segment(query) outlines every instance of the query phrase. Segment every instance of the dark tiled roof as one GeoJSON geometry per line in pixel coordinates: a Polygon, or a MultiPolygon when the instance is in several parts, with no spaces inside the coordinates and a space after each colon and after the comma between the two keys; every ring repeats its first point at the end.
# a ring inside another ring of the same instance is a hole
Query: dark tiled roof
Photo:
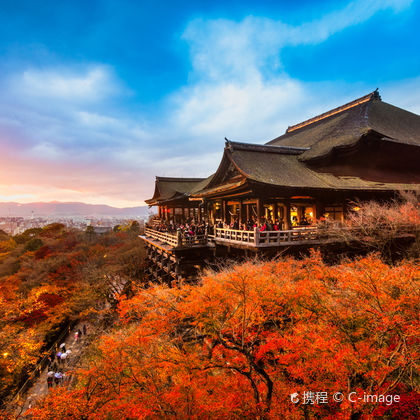
{"type": "MultiPolygon", "coordinates": [[[[269,184],[282,185],[290,187],[328,187],[314,173],[303,164],[298,161],[296,153],[292,154],[289,153],[289,148],[275,147],[275,154],[272,150],[266,151],[264,146],[256,147],[253,145],[247,149],[241,144],[229,142],[226,147],[231,159],[237,168],[250,179],[259,182],[269,184]]],[[[303,152],[302,148],[299,154],[303,152]]]]}
{"type": "Polygon", "coordinates": [[[340,177],[325,173],[319,173],[312,170],[299,160],[299,156],[287,154],[250,151],[246,151],[242,149],[237,150],[234,146],[230,151],[232,161],[249,179],[261,183],[279,186],[295,188],[340,189],[353,189],[357,190],[362,189],[383,190],[414,189],[419,189],[420,186],[413,184],[402,184],[374,182],[361,179],[357,177],[340,177]]]}
{"type": "Polygon", "coordinates": [[[155,194],[151,200],[145,200],[150,204],[181,197],[193,196],[198,197],[242,186],[247,179],[256,183],[273,185],[277,187],[340,190],[420,190],[420,184],[384,183],[364,180],[354,176],[338,176],[313,170],[306,164],[329,155],[335,149],[344,149],[354,146],[368,133],[373,133],[378,141],[399,143],[420,146],[420,116],[381,101],[380,94],[376,91],[356,100],[289,128],[285,134],[263,145],[234,142],[227,140],[223,158],[216,173],[206,179],[186,178],[167,178],[157,177],[156,182],[155,194]],[[240,178],[229,179],[226,174],[233,164],[240,178]]]}
{"type": "MultiPolygon", "coordinates": [[[[253,145],[248,146],[243,143],[227,142],[222,162],[231,161],[238,170],[249,180],[259,183],[279,187],[330,190],[378,190],[385,191],[390,190],[394,191],[401,190],[420,190],[420,185],[414,184],[387,183],[368,181],[357,177],[343,176],[337,176],[327,173],[320,173],[310,169],[306,164],[299,159],[300,155],[288,153],[287,148],[277,147],[277,152],[267,151],[264,147],[253,145]]],[[[201,190],[196,189],[193,194],[197,197],[215,192],[232,189],[236,184],[228,181],[225,185],[208,185],[201,190]]],[[[221,164],[218,171],[223,171],[226,165],[221,164]]]]}
{"type": "Polygon", "coordinates": [[[194,193],[203,189],[210,183],[213,178],[214,174],[213,174],[208,177],[204,179],[200,182],[196,184],[194,188],[190,191],[190,194],[194,194],[194,193]]]}
{"type": "Polygon", "coordinates": [[[153,197],[150,199],[144,201],[150,205],[154,205],[159,202],[177,199],[188,195],[193,189],[202,184],[205,179],[203,178],[184,178],[162,177],[157,176],[155,183],[155,191],[153,197]]]}
{"type": "Polygon", "coordinates": [[[251,151],[260,152],[280,154],[293,155],[298,155],[310,149],[305,147],[283,146],[279,145],[273,146],[269,145],[251,144],[247,143],[230,141],[225,138],[226,142],[226,148],[231,149],[247,151],[251,151]]]}
{"type": "Polygon", "coordinates": [[[400,143],[406,143],[420,146],[420,116],[381,101],[379,95],[373,93],[307,121],[288,128],[285,134],[267,143],[272,146],[283,146],[304,147],[309,149],[301,155],[300,160],[307,161],[327,156],[334,148],[342,148],[355,145],[363,135],[373,131],[384,137],[400,143]]]}

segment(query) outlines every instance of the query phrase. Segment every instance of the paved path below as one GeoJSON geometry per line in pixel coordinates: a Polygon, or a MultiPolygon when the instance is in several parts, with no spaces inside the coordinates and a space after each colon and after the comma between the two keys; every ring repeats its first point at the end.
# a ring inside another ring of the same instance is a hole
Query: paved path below
{"type": "MultiPolygon", "coordinates": [[[[67,350],[72,350],[68,360],[60,364],[56,362],[58,369],[65,373],[77,368],[80,357],[85,347],[86,342],[86,338],[89,338],[89,331],[93,327],[86,323],[80,323],[73,328],[64,342],[67,350]],[[87,336],[82,335],[82,337],[78,339],[78,342],[75,342],[75,332],[82,329],[83,325],[87,325],[87,336]]],[[[48,394],[47,374],[50,369],[51,371],[51,366],[45,368],[33,386],[26,392],[26,399],[22,408],[22,404],[18,410],[20,413],[17,417],[17,419],[29,418],[25,414],[29,408],[33,407],[38,400],[48,394]]],[[[69,386],[72,378],[69,375],[68,380],[59,385],[53,384],[53,387],[60,386],[69,386]]]]}

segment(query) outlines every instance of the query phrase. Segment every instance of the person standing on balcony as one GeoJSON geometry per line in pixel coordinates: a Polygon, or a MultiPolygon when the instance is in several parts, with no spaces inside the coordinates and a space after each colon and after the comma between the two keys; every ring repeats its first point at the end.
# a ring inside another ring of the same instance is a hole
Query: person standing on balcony
{"type": "Polygon", "coordinates": [[[263,219],[262,222],[261,226],[259,230],[261,231],[259,232],[263,232],[267,230],[267,225],[265,219],[263,219]]]}

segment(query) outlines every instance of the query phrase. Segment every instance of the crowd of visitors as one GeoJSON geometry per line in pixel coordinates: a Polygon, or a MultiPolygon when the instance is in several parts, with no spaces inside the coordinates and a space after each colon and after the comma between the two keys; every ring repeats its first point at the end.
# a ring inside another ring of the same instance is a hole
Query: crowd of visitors
{"type": "Polygon", "coordinates": [[[198,222],[192,219],[188,219],[185,223],[178,224],[159,219],[155,219],[145,226],[161,232],[165,232],[176,235],[180,231],[185,237],[190,236],[201,235],[208,234],[211,227],[208,223],[202,222],[198,222]]]}
{"type": "MultiPolygon", "coordinates": [[[[66,370],[69,364],[72,350],[66,348],[66,343],[62,342],[60,345],[58,351],[51,354],[48,358],[48,365],[47,382],[48,388],[52,388],[54,386],[66,385],[70,382],[71,376],[66,370]]],[[[82,336],[87,336],[87,328],[84,324],[81,330],[80,327],[74,334],[74,345],[81,341],[82,336]]]]}
{"type": "MultiPolygon", "coordinates": [[[[273,220],[270,218],[262,218],[259,222],[253,219],[250,219],[245,222],[240,222],[236,217],[230,223],[226,223],[219,219],[215,225],[202,221],[198,222],[197,220],[189,219],[184,223],[177,223],[160,219],[154,219],[145,226],[161,232],[166,232],[174,235],[180,232],[184,237],[207,234],[208,235],[214,235],[214,228],[230,229],[234,230],[253,231],[256,227],[260,232],[269,231],[281,231],[286,229],[284,221],[279,219],[273,220]]],[[[297,218],[296,218],[292,220],[292,227],[302,226],[306,226],[311,223],[305,219],[298,223],[297,218]]]]}

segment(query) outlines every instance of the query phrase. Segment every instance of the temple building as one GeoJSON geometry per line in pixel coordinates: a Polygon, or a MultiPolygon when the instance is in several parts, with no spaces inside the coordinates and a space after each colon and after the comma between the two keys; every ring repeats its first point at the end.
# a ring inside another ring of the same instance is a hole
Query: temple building
{"type": "Polygon", "coordinates": [[[204,217],[203,207],[199,205],[196,201],[190,201],[189,198],[192,192],[204,188],[206,179],[200,178],[182,178],[164,177],[156,176],[154,196],[150,199],[144,201],[150,206],[157,206],[159,218],[176,223],[180,223],[185,220],[189,219],[202,220],[204,217]]]}
{"type": "Polygon", "coordinates": [[[224,223],[224,228],[215,229],[211,243],[216,245],[243,246],[249,248],[272,247],[291,242],[293,238],[305,239],[298,230],[310,228],[321,217],[342,221],[348,212],[356,210],[354,202],[360,200],[388,200],[397,196],[400,191],[420,191],[420,116],[382,101],[377,90],[370,94],[298,124],[288,127],[285,133],[263,145],[230,141],[226,139],[223,157],[215,173],[205,179],[189,178],[167,178],[157,177],[154,195],[147,203],[152,206],[158,206],[159,217],[175,224],[188,220],[203,221],[211,225],[224,223]],[[261,234],[246,227],[251,219],[256,225],[268,219],[282,228],[270,239],[270,233],[261,234]],[[236,229],[225,228],[235,222],[236,229]]]}

